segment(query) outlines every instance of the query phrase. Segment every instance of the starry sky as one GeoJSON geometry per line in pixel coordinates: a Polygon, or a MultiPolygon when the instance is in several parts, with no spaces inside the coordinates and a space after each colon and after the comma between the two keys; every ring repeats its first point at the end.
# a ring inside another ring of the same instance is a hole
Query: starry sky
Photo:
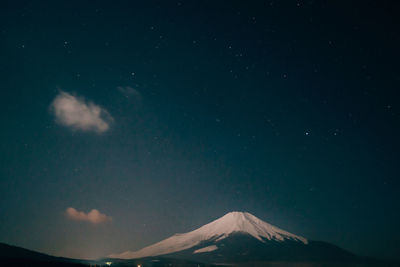
{"type": "Polygon", "coordinates": [[[246,211],[285,230],[311,239],[330,242],[361,255],[390,258],[400,255],[400,233],[398,229],[400,202],[399,160],[400,112],[398,63],[400,58],[399,7],[396,1],[289,1],[2,1],[0,11],[0,117],[0,241],[56,255],[80,258],[94,258],[146,246],[176,233],[190,231],[231,211],[246,211]]]}

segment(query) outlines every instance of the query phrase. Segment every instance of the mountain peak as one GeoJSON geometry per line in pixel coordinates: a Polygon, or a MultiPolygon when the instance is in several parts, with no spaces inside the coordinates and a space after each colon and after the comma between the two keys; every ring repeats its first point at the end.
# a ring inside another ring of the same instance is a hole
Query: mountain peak
{"type": "Polygon", "coordinates": [[[211,238],[212,236],[216,237],[220,240],[235,232],[245,233],[250,235],[263,242],[266,239],[270,240],[283,241],[288,239],[296,241],[300,241],[306,244],[308,241],[304,238],[290,233],[263,221],[248,212],[243,212],[233,211],[214,221],[199,228],[191,233],[198,232],[211,238]]]}
{"type": "Polygon", "coordinates": [[[251,215],[251,214],[247,212],[237,211],[233,211],[229,212],[220,218],[221,219],[225,217],[231,217],[235,218],[239,219],[237,218],[242,218],[246,216],[247,215],[251,215]]]}
{"type": "Polygon", "coordinates": [[[217,242],[235,233],[240,233],[249,235],[257,239],[261,242],[266,242],[266,240],[272,240],[280,242],[287,240],[299,242],[307,244],[308,240],[300,236],[295,235],[278,228],[259,219],[250,213],[234,211],[226,214],[222,217],[207,224],[191,232],[180,234],[176,234],[166,239],[155,244],[133,252],[129,251],[119,254],[110,255],[110,257],[119,258],[137,258],[151,256],[164,255],[188,249],[200,244],[201,242],[206,241],[217,242]]]}
{"type": "Polygon", "coordinates": [[[239,223],[239,222],[250,221],[256,219],[260,220],[259,219],[253,215],[247,212],[235,211],[231,211],[233,212],[229,212],[223,216],[216,220],[216,221],[221,220],[227,220],[227,221],[239,223]]]}

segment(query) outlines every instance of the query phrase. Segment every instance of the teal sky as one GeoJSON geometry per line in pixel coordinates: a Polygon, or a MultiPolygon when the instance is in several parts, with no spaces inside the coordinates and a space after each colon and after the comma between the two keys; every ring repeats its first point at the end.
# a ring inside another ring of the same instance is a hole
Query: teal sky
{"type": "Polygon", "coordinates": [[[216,1],[40,1],[3,1],[0,10],[0,76],[1,80],[0,183],[0,241],[56,255],[80,258],[94,258],[146,246],[176,233],[192,230],[231,211],[248,211],[261,219],[288,231],[311,239],[330,242],[361,255],[395,259],[400,253],[400,235],[398,229],[400,197],[399,178],[400,119],[398,90],[400,83],[398,72],[400,37],[398,27],[398,4],[394,1],[311,1],[216,1]]]}

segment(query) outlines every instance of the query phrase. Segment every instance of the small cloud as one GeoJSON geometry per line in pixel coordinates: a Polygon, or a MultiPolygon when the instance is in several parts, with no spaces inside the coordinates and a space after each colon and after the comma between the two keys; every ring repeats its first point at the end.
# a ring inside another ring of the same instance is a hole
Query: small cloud
{"type": "Polygon", "coordinates": [[[129,86],[120,86],[116,88],[127,98],[132,97],[134,97],[140,99],[141,99],[141,93],[137,90],[129,86]]]}
{"type": "Polygon", "coordinates": [[[78,211],[74,208],[70,207],[66,209],[66,213],[67,217],[73,220],[82,221],[86,221],[94,224],[98,224],[110,221],[112,221],[112,217],[106,215],[101,213],[96,209],[92,209],[90,212],[86,213],[82,211],[78,211]]]}
{"type": "Polygon", "coordinates": [[[69,127],[75,130],[88,131],[94,131],[98,133],[104,132],[108,130],[113,119],[107,110],[91,102],[73,95],[64,91],[60,91],[53,101],[50,106],[50,111],[56,116],[56,122],[67,127],[69,127]]]}

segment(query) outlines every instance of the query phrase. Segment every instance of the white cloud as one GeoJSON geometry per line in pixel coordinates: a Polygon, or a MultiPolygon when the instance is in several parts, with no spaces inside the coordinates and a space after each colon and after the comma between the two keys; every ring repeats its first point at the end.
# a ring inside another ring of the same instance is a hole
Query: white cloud
{"type": "Polygon", "coordinates": [[[99,106],[82,98],[80,98],[64,91],[60,91],[53,101],[50,107],[51,112],[54,113],[57,122],[62,125],[69,127],[75,130],[88,131],[93,131],[100,133],[107,131],[110,127],[110,123],[114,120],[106,110],[99,106]]]}
{"type": "Polygon", "coordinates": [[[67,217],[73,220],[82,221],[86,221],[94,224],[98,224],[110,221],[112,221],[111,217],[101,213],[96,209],[92,209],[90,212],[86,213],[82,211],[78,211],[74,208],[70,207],[66,209],[66,213],[67,217]]]}

